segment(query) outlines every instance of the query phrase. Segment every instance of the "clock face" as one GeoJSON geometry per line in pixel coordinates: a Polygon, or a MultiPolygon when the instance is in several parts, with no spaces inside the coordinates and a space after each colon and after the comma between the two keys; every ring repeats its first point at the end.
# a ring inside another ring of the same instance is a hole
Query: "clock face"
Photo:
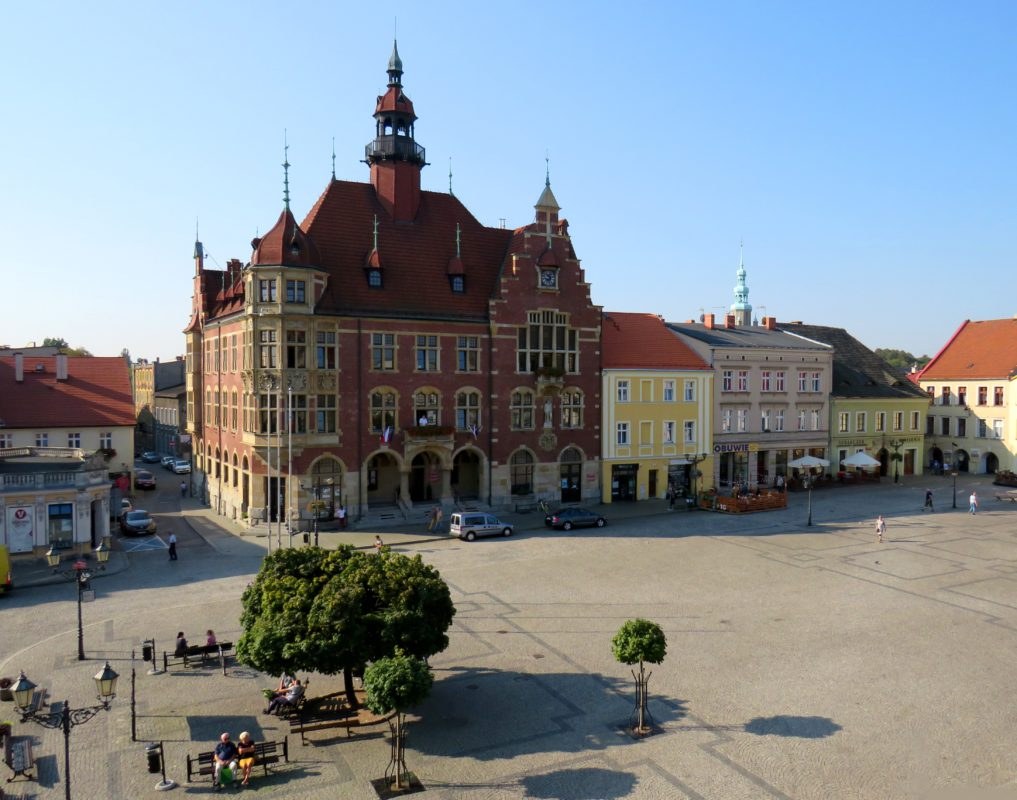
{"type": "Polygon", "coordinates": [[[556,288],[557,284],[557,271],[552,269],[545,269],[541,271],[540,276],[541,286],[547,288],[556,288]]]}

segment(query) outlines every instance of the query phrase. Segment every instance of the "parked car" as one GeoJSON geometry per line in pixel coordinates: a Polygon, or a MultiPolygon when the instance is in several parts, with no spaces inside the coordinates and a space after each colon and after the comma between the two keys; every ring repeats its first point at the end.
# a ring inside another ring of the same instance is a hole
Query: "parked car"
{"type": "Polygon", "coordinates": [[[545,517],[545,525],[555,529],[570,530],[575,527],[603,527],[607,523],[606,518],[590,510],[578,507],[567,507],[551,513],[545,517]]]}
{"type": "Polygon", "coordinates": [[[156,489],[156,480],[153,474],[147,470],[140,469],[135,472],[134,481],[134,487],[142,489],[156,489]]]}
{"type": "Polygon", "coordinates": [[[127,535],[155,534],[158,525],[146,510],[132,510],[127,512],[121,517],[120,524],[120,528],[121,532],[127,535]]]}
{"type": "Polygon", "coordinates": [[[172,470],[175,462],[177,460],[175,456],[171,455],[166,455],[161,458],[161,463],[163,467],[167,469],[172,470]]]}
{"type": "Polygon", "coordinates": [[[153,451],[144,451],[141,456],[141,461],[145,463],[159,463],[160,457],[158,453],[153,451]]]}
{"type": "Polygon", "coordinates": [[[177,474],[191,473],[191,467],[189,462],[185,460],[176,460],[173,465],[172,471],[177,474]]]}
{"type": "Polygon", "coordinates": [[[122,518],[129,511],[133,510],[133,506],[131,502],[128,498],[122,498],[120,502],[120,510],[118,515],[118,519],[122,518]]]}
{"type": "Polygon", "coordinates": [[[513,534],[513,526],[500,520],[492,514],[480,512],[454,512],[450,518],[450,534],[469,541],[474,541],[477,537],[498,535],[509,536],[513,534]]]}

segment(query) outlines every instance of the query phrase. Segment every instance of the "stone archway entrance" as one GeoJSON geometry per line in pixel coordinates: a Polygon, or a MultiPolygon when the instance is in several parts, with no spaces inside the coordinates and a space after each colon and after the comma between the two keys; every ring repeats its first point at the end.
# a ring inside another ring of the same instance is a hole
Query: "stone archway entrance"
{"type": "Polygon", "coordinates": [[[452,488],[455,496],[462,500],[477,500],[480,495],[481,476],[480,459],[477,453],[472,450],[464,450],[454,456],[451,478],[452,488]]]}
{"type": "Polygon", "coordinates": [[[311,469],[311,508],[312,520],[316,514],[318,520],[330,520],[334,518],[336,509],[343,501],[343,478],[341,464],[335,459],[331,457],[325,457],[315,462],[311,469]]]}
{"type": "Polygon", "coordinates": [[[969,454],[966,450],[960,449],[954,453],[954,469],[959,472],[964,473],[969,472],[970,466],[970,459],[969,454]]]}
{"type": "Polygon", "coordinates": [[[392,504],[397,501],[400,485],[400,476],[398,464],[395,458],[387,453],[379,453],[368,460],[366,481],[367,491],[366,498],[368,505],[392,504]]]}
{"type": "Polygon", "coordinates": [[[441,498],[441,459],[436,455],[425,450],[412,459],[409,477],[409,490],[411,503],[430,502],[441,498]]]}
{"type": "Polygon", "coordinates": [[[993,453],[987,453],[985,456],[985,474],[994,474],[997,472],[999,463],[997,456],[993,453]]]}

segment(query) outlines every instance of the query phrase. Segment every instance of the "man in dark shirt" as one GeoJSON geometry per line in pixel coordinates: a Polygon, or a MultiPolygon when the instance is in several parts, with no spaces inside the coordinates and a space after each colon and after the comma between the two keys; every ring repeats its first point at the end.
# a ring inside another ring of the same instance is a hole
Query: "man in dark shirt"
{"type": "Polygon", "coordinates": [[[228,733],[225,732],[221,734],[219,743],[214,747],[213,781],[213,785],[216,789],[220,787],[220,773],[223,767],[229,766],[235,780],[235,771],[237,767],[238,751],[236,745],[231,741],[228,733]]]}

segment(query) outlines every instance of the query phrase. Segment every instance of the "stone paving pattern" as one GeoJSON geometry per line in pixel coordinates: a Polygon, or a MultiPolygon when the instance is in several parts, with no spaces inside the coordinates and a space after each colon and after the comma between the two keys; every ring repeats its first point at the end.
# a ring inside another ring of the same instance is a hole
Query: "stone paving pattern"
{"type": "MultiPolygon", "coordinates": [[[[431,796],[451,800],[514,800],[518,798],[863,799],[975,797],[970,787],[1000,787],[991,797],[1017,797],[1012,676],[1017,637],[1017,507],[995,501],[986,477],[960,476],[954,512],[950,478],[907,479],[900,484],[822,489],[813,493],[813,527],[806,527],[806,494],[792,494],[786,510],[742,516],[668,510],[658,502],[606,507],[608,528],[547,532],[536,514],[506,516],[517,525],[517,536],[465,543],[406,527],[380,531],[387,544],[434,564],[450,584],[458,611],[447,651],[431,659],[436,679],[432,694],[410,720],[407,761],[431,796]],[[638,741],[624,732],[634,704],[632,675],[611,657],[610,639],[625,620],[639,615],[660,623],[669,639],[665,662],[650,666],[650,710],[661,733],[638,741]],[[881,512],[889,520],[885,543],[875,543],[873,520],[881,512]],[[983,499],[980,514],[968,515],[965,499],[973,486],[983,499]],[[937,512],[921,512],[925,485],[935,489],[937,512]]],[[[149,498],[163,538],[172,527],[180,538],[178,562],[169,562],[161,538],[119,540],[108,570],[95,581],[97,600],[84,606],[86,662],[76,661],[75,587],[35,561],[15,564],[16,592],[0,601],[0,674],[13,676],[23,667],[55,704],[67,697],[73,708],[94,703],[91,677],[107,657],[122,676],[112,710],[71,731],[72,796],[83,800],[156,797],[157,776],[146,772],[144,742],[163,740],[174,794],[212,794],[209,783],[186,785],[185,754],[210,749],[222,729],[270,740],[288,733],[287,723],[261,715],[261,689],[275,680],[240,665],[149,675],[138,642],[152,636],[162,652],[181,627],[195,643],[210,626],[224,640],[239,637],[239,596],[256,571],[269,541],[215,518],[208,510],[166,492],[149,498]],[[130,740],[131,649],[137,650],[137,743],[130,740]]],[[[390,750],[381,728],[361,731],[351,739],[340,729],[310,734],[308,747],[290,735],[291,762],[266,778],[257,768],[250,787],[222,792],[273,798],[377,798],[370,781],[383,775],[390,750]]],[[[16,721],[14,734],[34,736],[40,781],[3,784],[10,798],[63,798],[63,733],[16,721]]],[[[343,541],[370,548],[376,530],[320,534],[323,547],[343,541]]],[[[310,695],[340,689],[341,678],[314,675],[310,695]]],[[[0,703],[0,720],[16,718],[9,703],[0,703]]]]}

